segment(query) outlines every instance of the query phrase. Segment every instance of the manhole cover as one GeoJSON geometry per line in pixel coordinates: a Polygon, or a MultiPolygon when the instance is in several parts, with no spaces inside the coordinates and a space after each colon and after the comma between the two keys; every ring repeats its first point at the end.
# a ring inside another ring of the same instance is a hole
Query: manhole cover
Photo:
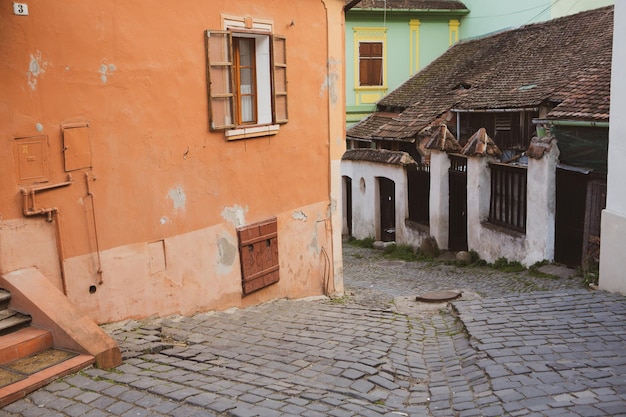
{"type": "Polygon", "coordinates": [[[444,290],[442,291],[436,291],[427,293],[416,297],[416,301],[425,302],[441,302],[455,300],[461,296],[461,292],[456,290],[444,290]]]}

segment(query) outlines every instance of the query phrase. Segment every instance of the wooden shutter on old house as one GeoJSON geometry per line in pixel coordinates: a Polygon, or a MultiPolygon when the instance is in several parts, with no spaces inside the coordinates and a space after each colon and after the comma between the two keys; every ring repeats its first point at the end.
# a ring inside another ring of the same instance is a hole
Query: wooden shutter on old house
{"type": "Polygon", "coordinates": [[[275,283],[279,281],[278,245],[277,240],[277,219],[272,219],[243,227],[238,230],[239,245],[242,279],[242,287],[244,296],[275,283]]]}
{"type": "Polygon", "coordinates": [[[383,86],[383,42],[361,42],[359,45],[359,86],[383,86]]]}
{"type": "Polygon", "coordinates": [[[287,123],[288,119],[287,96],[287,72],[286,49],[286,38],[276,35],[272,36],[273,42],[273,79],[274,123],[281,124],[287,123]]]}
{"type": "Polygon", "coordinates": [[[210,130],[222,130],[234,127],[234,98],[233,73],[232,41],[230,32],[224,31],[212,31],[206,30],[206,36],[207,62],[207,77],[209,101],[210,125],[210,130]]]}

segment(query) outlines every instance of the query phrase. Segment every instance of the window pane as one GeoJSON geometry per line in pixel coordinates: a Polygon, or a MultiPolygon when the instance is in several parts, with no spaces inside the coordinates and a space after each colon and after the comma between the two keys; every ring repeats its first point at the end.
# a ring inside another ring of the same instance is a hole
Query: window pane
{"type": "Polygon", "coordinates": [[[252,96],[242,96],[241,99],[241,116],[242,118],[241,123],[255,122],[254,111],[254,104],[252,96]]]}
{"type": "Polygon", "coordinates": [[[238,124],[253,123],[257,123],[256,104],[257,91],[256,80],[256,62],[255,39],[236,37],[233,39],[234,49],[234,64],[237,72],[236,85],[237,102],[238,110],[238,124]]]}
{"type": "Polygon", "coordinates": [[[253,45],[254,39],[239,39],[239,57],[241,66],[251,66],[252,64],[253,45]]]}
{"type": "Polygon", "coordinates": [[[240,71],[240,94],[252,94],[253,84],[253,76],[251,68],[242,68],[240,71]]]}

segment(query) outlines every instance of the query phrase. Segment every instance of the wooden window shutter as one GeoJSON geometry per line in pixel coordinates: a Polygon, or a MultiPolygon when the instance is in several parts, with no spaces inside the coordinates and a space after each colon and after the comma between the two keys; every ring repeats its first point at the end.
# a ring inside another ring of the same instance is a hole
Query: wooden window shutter
{"type": "Polygon", "coordinates": [[[383,44],[380,42],[361,42],[359,45],[359,81],[361,86],[378,86],[383,85],[383,44]]]}
{"type": "Polygon", "coordinates": [[[280,124],[287,123],[288,119],[287,96],[287,73],[286,50],[286,38],[281,36],[273,35],[273,80],[274,84],[273,89],[274,93],[273,97],[274,105],[274,122],[280,124]]]}
{"type": "Polygon", "coordinates": [[[244,296],[275,283],[279,281],[278,245],[277,240],[277,221],[276,218],[246,226],[238,229],[239,246],[242,278],[242,287],[244,296]]]}
{"type": "Polygon", "coordinates": [[[235,127],[233,115],[234,115],[234,101],[232,43],[231,34],[226,31],[212,31],[206,30],[206,37],[207,61],[207,79],[208,85],[210,130],[222,130],[235,127]]]}

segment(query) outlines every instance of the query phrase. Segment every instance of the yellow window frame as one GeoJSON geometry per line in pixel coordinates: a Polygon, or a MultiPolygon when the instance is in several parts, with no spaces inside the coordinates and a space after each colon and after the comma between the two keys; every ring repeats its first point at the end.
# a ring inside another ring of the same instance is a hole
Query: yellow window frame
{"type": "Polygon", "coordinates": [[[354,89],[356,93],[356,100],[357,104],[366,103],[373,103],[376,97],[382,98],[388,89],[387,72],[387,28],[383,27],[353,27],[354,37],[354,89]],[[359,85],[360,76],[359,71],[359,44],[362,42],[381,42],[383,49],[383,62],[382,64],[383,78],[381,86],[363,86],[359,85]],[[365,97],[365,101],[362,99],[365,97]]]}

